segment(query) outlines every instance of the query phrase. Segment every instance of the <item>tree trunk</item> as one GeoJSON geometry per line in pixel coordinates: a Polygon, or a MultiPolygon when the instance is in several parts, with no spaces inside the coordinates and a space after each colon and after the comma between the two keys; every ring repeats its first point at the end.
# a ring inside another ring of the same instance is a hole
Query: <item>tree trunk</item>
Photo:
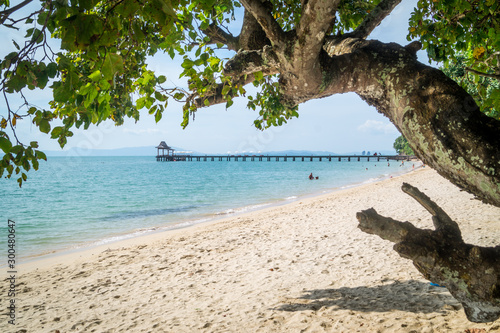
{"type": "Polygon", "coordinates": [[[324,68],[332,73],[330,81],[323,93],[326,96],[336,93],[352,91],[389,118],[406,138],[417,156],[457,186],[475,195],[484,202],[500,207],[500,138],[500,122],[483,114],[479,109],[471,96],[439,70],[422,64],[415,59],[415,43],[405,47],[395,44],[386,44],[376,41],[367,41],[356,39],[347,39],[340,41],[331,41],[325,48],[332,57],[330,63],[324,68]]]}
{"type": "Polygon", "coordinates": [[[362,231],[379,236],[384,239],[396,243],[393,249],[403,257],[412,260],[415,266],[428,280],[446,287],[450,292],[463,306],[468,319],[473,322],[490,322],[500,318],[500,246],[493,248],[479,247],[464,243],[458,225],[437,205],[417,189],[407,184],[403,184],[403,190],[424,206],[432,215],[435,230],[420,230],[408,222],[400,222],[380,215],[373,209],[368,209],[357,214],[358,226],[362,231]]]}
{"type": "MultiPolygon", "coordinates": [[[[333,57],[329,69],[334,77],[325,90],[325,94],[352,91],[389,118],[407,139],[418,157],[456,185],[475,195],[485,203],[500,206],[500,122],[481,113],[471,96],[439,70],[419,63],[416,59],[415,53],[418,48],[413,43],[404,48],[398,45],[355,39],[346,39],[339,41],[331,41],[326,50],[333,57]]],[[[468,320],[475,322],[489,322],[500,318],[500,247],[490,248],[479,247],[464,243],[458,225],[427,197],[411,186],[404,185],[403,190],[419,201],[432,213],[436,230],[421,230],[406,222],[402,223],[379,215],[372,208],[357,214],[360,229],[396,243],[394,248],[401,256],[412,260],[416,268],[430,281],[446,286],[452,295],[463,304],[468,320]]]]}

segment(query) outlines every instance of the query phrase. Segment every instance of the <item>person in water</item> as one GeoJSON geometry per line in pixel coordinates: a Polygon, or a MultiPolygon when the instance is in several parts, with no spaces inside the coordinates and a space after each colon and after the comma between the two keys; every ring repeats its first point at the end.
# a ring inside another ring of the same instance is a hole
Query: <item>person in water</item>
{"type": "Polygon", "coordinates": [[[309,179],[312,180],[314,179],[314,177],[312,173],[309,175],[309,179]]]}

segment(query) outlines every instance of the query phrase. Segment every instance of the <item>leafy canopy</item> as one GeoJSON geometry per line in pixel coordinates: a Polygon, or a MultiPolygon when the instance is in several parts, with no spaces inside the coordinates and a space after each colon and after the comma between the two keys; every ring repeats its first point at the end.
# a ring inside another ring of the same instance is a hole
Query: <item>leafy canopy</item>
{"type": "Polygon", "coordinates": [[[414,153],[408,142],[406,138],[402,136],[399,136],[395,141],[393,145],[393,147],[396,151],[399,154],[410,155],[414,155],[414,153]]]}
{"type": "Polygon", "coordinates": [[[496,0],[447,0],[443,1],[428,0],[419,1],[417,7],[411,16],[408,40],[419,39],[427,52],[429,59],[442,63],[442,68],[445,73],[461,85],[475,100],[483,112],[499,120],[500,118],[500,3],[496,0]]]}
{"type": "MultiPolygon", "coordinates": [[[[114,0],[108,1],[86,0],[28,0],[16,5],[7,0],[0,0],[0,24],[3,31],[10,29],[26,29],[24,44],[13,41],[12,50],[0,61],[0,87],[7,106],[0,111],[0,148],[4,154],[0,162],[0,176],[19,175],[19,184],[26,180],[26,171],[38,168],[38,160],[47,158],[38,148],[38,142],[23,143],[15,132],[18,121],[26,119],[64,146],[74,127],[83,129],[109,119],[119,126],[126,117],[139,120],[140,110],[146,110],[159,122],[170,101],[182,102],[184,106],[182,126],[186,127],[197,108],[212,104],[211,97],[217,92],[222,94],[227,107],[231,106],[235,97],[247,96],[248,107],[257,111],[259,115],[254,125],[260,129],[282,124],[293,117],[298,117],[297,107],[287,107],[280,102],[279,74],[259,71],[236,78],[223,72],[229,56],[238,50],[238,44],[231,44],[234,21],[242,15],[244,1],[222,0],[114,0]],[[182,75],[188,81],[184,87],[165,87],[166,77],[155,73],[147,68],[147,59],[160,52],[182,61],[182,75]],[[48,89],[52,92],[49,108],[32,105],[25,96],[26,90],[48,89]],[[243,86],[251,81],[258,91],[251,97],[243,86]],[[39,5],[38,9],[27,13],[24,7],[29,3],[39,5]],[[10,105],[13,95],[21,98],[23,105],[10,105]],[[50,40],[60,40],[60,49],[52,50],[50,40]]],[[[499,3],[493,0],[456,0],[436,1],[420,0],[411,18],[408,38],[421,40],[431,59],[443,62],[445,67],[458,63],[458,50],[467,56],[461,60],[465,67],[474,70],[471,75],[482,76],[475,72],[498,75],[500,42],[499,3]]],[[[337,36],[354,31],[382,0],[342,0],[339,5],[327,36],[337,36]]],[[[270,0],[268,6],[274,19],[285,32],[295,29],[301,17],[302,9],[301,0],[270,0]]],[[[497,85],[483,97],[485,108],[492,106],[497,110],[500,98],[497,85]]],[[[477,96],[484,96],[482,88],[478,88],[477,96]]],[[[473,77],[472,82],[476,84],[481,81],[473,77]]]]}

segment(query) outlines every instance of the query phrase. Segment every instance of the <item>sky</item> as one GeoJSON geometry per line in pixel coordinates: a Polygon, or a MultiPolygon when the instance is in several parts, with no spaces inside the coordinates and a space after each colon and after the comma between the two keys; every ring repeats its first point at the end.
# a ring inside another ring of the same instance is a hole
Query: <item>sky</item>
{"type": "MultiPolygon", "coordinates": [[[[310,101],[299,105],[299,118],[294,118],[282,126],[260,131],[253,127],[253,122],[258,116],[258,112],[246,108],[246,98],[236,98],[232,107],[226,110],[224,105],[217,105],[197,110],[196,118],[184,131],[180,125],[182,121],[182,105],[171,101],[160,122],[155,123],[154,117],[142,111],[139,123],[127,118],[124,125],[116,127],[112,122],[104,122],[97,127],[92,125],[89,130],[73,129],[74,135],[68,142],[64,149],[77,148],[81,151],[88,149],[110,149],[130,147],[155,146],[164,140],[168,145],[186,150],[207,153],[235,153],[292,150],[328,151],[335,153],[360,153],[364,151],[393,151],[393,142],[400,134],[391,122],[374,108],[368,105],[353,93],[348,93],[310,101]]],[[[416,0],[403,0],[387,18],[372,32],[370,39],[377,39],[384,42],[394,42],[404,45],[409,43],[406,39],[409,16],[416,4],[416,0]]],[[[24,144],[38,140],[41,150],[61,150],[57,141],[42,133],[27,118],[18,122],[17,129],[18,136],[24,144]]],[[[177,78],[181,70],[178,62],[172,61],[168,55],[159,54],[149,60],[149,68],[159,73],[167,76],[167,83],[174,85],[182,85],[182,81],[177,78]]],[[[15,50],[11,40],[16,40],[20,45],[23,38],[22,33],[11,30],[0,36],[0,43],[4,46],[0,52],[1,57],[15,50]]],[[[29,97],[30,102],[40,107],[48,107],[48,102],[52,96],[52,91],[47,90],[30,92],[29,97]]],[[[428,63],[426,54],[421,50],[418,55],[420,62],[428,63]]],[[[5,101],[1,99],[0,104],[0,115],[6,115],[5,101]]],[[[240,31],[233,31],[233,35],[238,35],[240,31]]],[[[11,1],[14,5],[20,1],[11,1]]]]}

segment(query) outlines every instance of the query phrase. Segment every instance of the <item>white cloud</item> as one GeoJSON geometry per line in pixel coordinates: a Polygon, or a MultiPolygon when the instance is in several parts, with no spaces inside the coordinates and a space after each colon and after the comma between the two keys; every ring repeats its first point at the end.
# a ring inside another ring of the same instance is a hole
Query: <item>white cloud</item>
{"type": "Polygon", "coordinates": [[[392,134],[397,133],[397,129],[395,127],[392,123],[385,122],[374,120],[366,120],[363,124],[357,127],[357,130],[364,133],[377,134],[392,134]]]}

